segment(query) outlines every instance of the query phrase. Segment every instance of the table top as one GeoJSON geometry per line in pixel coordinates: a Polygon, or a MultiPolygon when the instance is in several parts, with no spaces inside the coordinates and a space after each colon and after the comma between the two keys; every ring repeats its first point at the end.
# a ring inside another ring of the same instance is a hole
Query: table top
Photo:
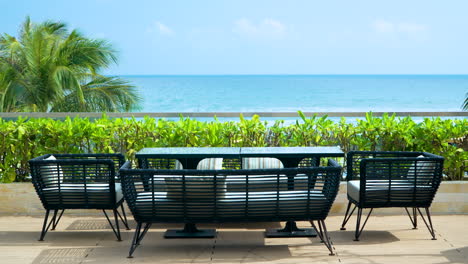
{"type": "Polygon", "coordinates": [[[274,155],[276,157],[280,157],[285,156],[289,157],[298,156],[330,156],[339,157],[344,156],[343,151],[337,146],[328,146],[324,147],[241,147],[179,147],[145,148],[136,153],[137,157],[151,156],[152,157],[180,157],[178,158],[187,157],[203,157],[207,158],[212,157],[266,157],[274,155]]]}
{"type": "Polygon", "coordinates": [[[153,157],[180,157],[203,157],[207,158],[212,157],[239,157],[240,153],[240,147],[166,147],[161,148],[144,148],[136,153],[136,157],[150,156],[153,157]]]}
{"type": "Polygon", "coordinates": [[[321,146],[319,147],[247,147],[241,148],[241,156],[258,157],[267,157],[273,155],[276,157],[280,157],[307,156],[309,157],[314,156],[330,156],[339,157],[344,156],[344,153],[339,146],[321,146]]]}

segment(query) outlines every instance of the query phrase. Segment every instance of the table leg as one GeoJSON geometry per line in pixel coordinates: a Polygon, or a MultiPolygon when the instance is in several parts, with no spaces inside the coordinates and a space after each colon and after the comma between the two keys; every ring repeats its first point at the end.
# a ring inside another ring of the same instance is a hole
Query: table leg
{"type": "Polygon", "coordinates": [[[214,238],[216,235],[216,229],[198,229],[195,224],[196,223],[186,223],[184,227],[184,229],[180,230],[170,229],[165,232],[164,237],[167,238],[214,238]]]}
{"type": "MultiPolygon", "coordinates": [[[[281,237],[316,237],[318,232],[313,228],[305,228],[299,229],[295,221],[288,221],[283,229],[266,229],[265,236],[270,238],[281,237]]],[[[297,167],[303,158],[283,158],[281,160],[285,168],[297,167]]],[[[294,190],[294,175],[288,175],[288,190],[294,190]]]]}
{"type": "MultiPolygon", "coordinates": [[[[216,229],[203,229],[201,230],[197,228],[195,223],[186,223],[183,230],[167,229],[164,235],[165,238],[214,238],[216,235],[216,229]]],[[[192,158],[188,159],[179,159],[184,169],[197,169],[198,163],[204,158],[192,158]]]]}
{"type": "Polygon", "coordinates": [[[299,229],[295,221],[288,221],[283,229],[267,229],[264,236],[272,238],[279,237],[316,237],[317,233],[315,229],[313,228],[303,228],[299,229]]]}

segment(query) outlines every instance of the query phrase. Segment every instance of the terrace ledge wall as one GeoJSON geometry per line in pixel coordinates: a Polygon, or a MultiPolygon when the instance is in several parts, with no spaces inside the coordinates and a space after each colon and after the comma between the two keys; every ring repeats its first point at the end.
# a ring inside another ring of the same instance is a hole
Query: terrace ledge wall
{"type": "MultiPolygon", "coordinates": [[[[32,183],[10,183],[6,184],[0,184],[0,216],[12,215],[43,216],[45,212],[33,186],[32,183]]],[[[431,207],[431,212],[435,214],[468,214],[468,181],[443,181],[437,193],[434,201],[431,207]]],[[[331,215],[344,215],[347,205],[346,186],[346,182],[342,182],[340,186],[340,190],[331,210],[331,215]]],[[[68,210],[66,214],[69,215],[94,216],[102,216],[102,212],[98,210],[68,210]]],[[[376,209],[374,214],[403,214],[404,210],[401,208],[376,209]]]]}

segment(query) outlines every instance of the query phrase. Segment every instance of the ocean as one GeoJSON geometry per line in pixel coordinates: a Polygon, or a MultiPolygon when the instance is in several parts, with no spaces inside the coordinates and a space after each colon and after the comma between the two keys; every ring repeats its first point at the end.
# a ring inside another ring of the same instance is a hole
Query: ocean
{"type": "Polygon", "coordinates": [[[461,111],[461,106],[468,91],[468,75],[234,75],[168,76],[148,75],[146,76],[121,76],[136,86],[143,100],[140,112],[241,112],[253,111],[272,112],[299,111],[309,112],[398,111],[461,111]]]}

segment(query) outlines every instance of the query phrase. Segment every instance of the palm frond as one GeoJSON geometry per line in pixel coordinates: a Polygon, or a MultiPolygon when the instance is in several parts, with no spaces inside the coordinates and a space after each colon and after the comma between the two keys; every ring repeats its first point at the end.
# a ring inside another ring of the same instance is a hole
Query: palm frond
{"type": "Polygon", "coordinates": [[[21,98],[24,94],[24,91],[19,83],[16,82],[17,77],[15,69],[8,64],[0,61],[0,112],[6,112],[15,111],[21,108],[22,101],[21,98]]]}
{"type": "Polygon", "coordinates": [[[84,97],[85,103],[84,105],[79,103],[78,96],[74,91],[70,93],[61,101],[54,105],[53,111],[77,111],[114,112],[130,111],[138,109],[136,107],[141,100],[134,86],[129,83],[128,82],[117,77],[96,76],[91,81],[81,86],[84,97]]]}
{"type": "MultiPolygon", "coordinates": [[[[111,44],[104,40],[86,38],[76,30],[69,31],[64,23],[52,21],[48,21],[38,24],[32,23],[28,16],[21,28],[19,38],[4,34],[0,36],[0,61],[14,71],[15,80],[10,82],[5,79],[0,85],[4,91],[16,91],[11,93],[14,103],[8,104],[8,109],[18,109],[31,111],[128,111],[135,108],[141,100],[138,96],[134,87],[127,82],[118,78],[101,76],[99,71],[118,61],[111,44]],[[16,93],[21,90],[21,94],[16,93]]],[[[7,93],[0,91],[2,96],[7,93]]]]}
{"type": "Polygon", "coordinates": [[[64,37],[66,37],[67,32],[68,32],[66,24],[61,22],[57,22],[49,20],[46,21],[42,23],[37,26],[40,30],[48,34],[64,37]]]}
{"type": "Polygon", "coordinates": [[[467,110],[468,112],[468,93],[466,93],[464,102],[462,106],[463,111],[464,110],[467,110]]]}

